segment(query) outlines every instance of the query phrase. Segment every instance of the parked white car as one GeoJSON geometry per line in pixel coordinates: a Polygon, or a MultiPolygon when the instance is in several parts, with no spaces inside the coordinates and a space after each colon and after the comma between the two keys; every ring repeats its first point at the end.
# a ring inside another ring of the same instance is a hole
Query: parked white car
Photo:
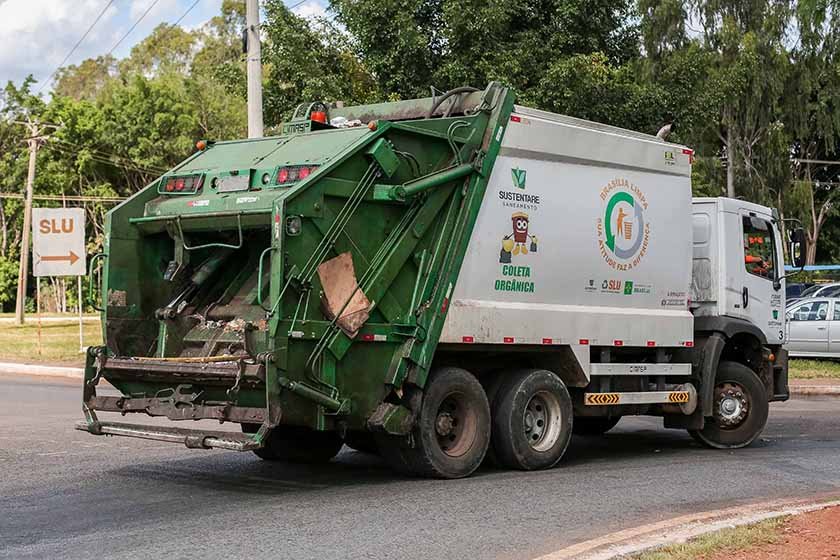
{"type": "Polygon", "coordinates": [[[786,346],[791,357],[815,357],[840,358],[840,298],[816,297],[798,301],[788,307],[786,311],[788,342],[786,346]]]}

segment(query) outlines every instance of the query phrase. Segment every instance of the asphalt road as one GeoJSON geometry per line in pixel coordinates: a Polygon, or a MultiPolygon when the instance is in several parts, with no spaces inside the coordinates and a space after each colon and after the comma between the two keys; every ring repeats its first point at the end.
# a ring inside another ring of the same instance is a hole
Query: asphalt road
{"type": "Polygon", "coordinates": [[[607,437],[574,439],[561,468],[531,473],[482,470],[469,479],[454,481],[419,480],[401,477],[386,469],[377,458],[345,449],[332,464],[313,469],[265,463],[251,454],[193,450],[176,445],[130,439],[96,437],[71,429],[80,414],[80,389],[72,381],[0,376],[0,558],[217,558],[334,559],[353,558],[436,559],[528,559],[598,535],[682,514],[774,498],[840,492],[840,400],[807,400],[772,405],[770,422],[762,440],[750,448],[731,453],[701,449],[683,432],[662,429],[660,419],[626,417],[607,437]]]}

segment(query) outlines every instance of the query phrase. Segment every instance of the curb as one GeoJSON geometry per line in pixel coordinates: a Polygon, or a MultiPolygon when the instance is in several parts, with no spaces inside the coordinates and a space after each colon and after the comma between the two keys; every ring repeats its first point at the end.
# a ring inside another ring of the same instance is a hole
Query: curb
{"type": "Polygon", "coordinates": [[[10,374],[55,377],[60,377],[76,379],[83,379],[84,375],[84,369],[80,367],[72,367],[14,363],[0,362],[0,374],[10,374]]]}
{"type": "Polygon", "coordinates": [[[751,524],[778,517],[806,513],[840,505],[837,493],[819,498],[807,500],[779,500],[686,515],[663,521],[620,531],[601,537],[573,545],[539,557],[533,560],[617,560],[626,556],[674,544],[680,544],[696,537],[723,529],[751,524]]]}
{"type": "Polygon", "coordinates": [[[821,397],[840,397],[840,384],[836,385],[797,385],[791,384],[789,387],[790,393],[792,398],[804,398],[802,399],[821,397]]]}

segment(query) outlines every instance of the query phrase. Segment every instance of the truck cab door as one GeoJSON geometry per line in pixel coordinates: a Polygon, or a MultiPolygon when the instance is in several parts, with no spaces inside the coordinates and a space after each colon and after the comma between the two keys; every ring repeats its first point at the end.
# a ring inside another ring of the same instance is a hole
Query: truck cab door
{"type": "Polygon", "coordinates": [[[772,216],[750,209],[738,208],[737,211],[724,211],[726,258],[725,301],[726,315],[743,319],[757,326],[764,334],[769,344],[782,344],[785,338],[784,293],[784,280],[778,281],[784,274],[780,235],[772,216]]]}

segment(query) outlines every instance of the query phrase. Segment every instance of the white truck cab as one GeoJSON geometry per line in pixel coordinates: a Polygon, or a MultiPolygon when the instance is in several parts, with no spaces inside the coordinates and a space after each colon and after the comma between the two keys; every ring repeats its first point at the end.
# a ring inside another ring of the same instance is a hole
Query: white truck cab
{"type": "Polygon", "coordinates": [[[767,344],[783,344],[785,340],[785,296],[784,261],[778,216],[769,208],[740,200],[722,198],[694,198],[693,203],[693,262],[691,292],[692,309],[697,321],[702,323],[710,318],[729,318],[747,322],[760,331],[767,344]]]}

